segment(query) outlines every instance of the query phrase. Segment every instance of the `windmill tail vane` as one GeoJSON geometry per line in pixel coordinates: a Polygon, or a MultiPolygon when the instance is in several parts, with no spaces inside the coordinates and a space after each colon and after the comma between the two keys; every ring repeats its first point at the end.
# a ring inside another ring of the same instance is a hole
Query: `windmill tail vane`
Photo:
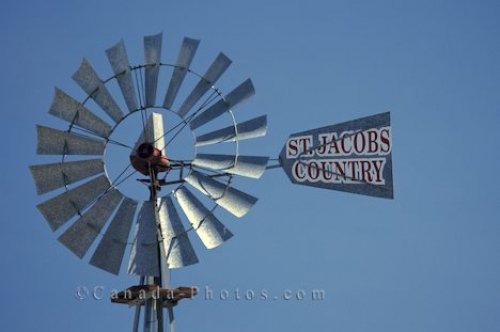
{"type": "Polygon", "coordinates": [[[247,79],[224,95],[214,86],[232,62],[225,54],[219,53],[202,75],[195,72],[191,66],[199,45],[199,40],[184,38],[174,64],[161,63],[162,33],[144,37],[144,65],[130,66],[124,42],[120,42],[105,51],[114,76],[103,80],[86,59],[72,77],[87,96],[82,103],[57,87],[48,113],[70,124],[66,130],[37,125],[37,154],[57,156],[60,161],[30,166],[38,195],[52,195],[37,206],[60,242],[79,258],[90,257],[89,264],[118,276],[128,248],[128,273],[139,276],[139,284],[127,288],[112,298],[112,302],[137,306],[132,330],[138,331],[142,315],[143,331],[164,331],[163,308],[168,310],[168,330],[175,330],[174,308],[180,300],[196,296],[196,288],[170,285],[170,270],[196,264],[199,260],[190,238],[194,232],[207,249],[217,248],[234,235],[219,219],[219,213],[239,218],[246,215],[257,201],[256,197],[233,187],[235,177],[259,179],[267,169],[281,167],[293,183],[392,199],[392,142],[389,112],[335,125],[306,131],[290,135],[277,160],[278,164],[272,165],[268,156],[241,155],[239,142],[264,137],[267,132],[267,117],[263,115],[236,122],[236,111],[243,102],[256,94],[251,80],[247,79]],[[142,200],[123,192],[131,182],[147,185],[149,192],[149,199],[142,200]],[[108,151],[113,148],[122,149],[120,158],[109,158],[108,151]],[[162,99],[157,97],[163,78],[168,82],[162,99]],[[135,113],[140,116],[134,123],[136,132],[129,131],[128,123],[134,120],[135,113]],[[191,141],[178,143],[183,132],[188,132],[191,141]],[[110,164],[118,160],[119,165],[114,171],[110,164]],[[125,128],[125,134],[119,136],[120,128],[125,128]],[[112,171],[119,175],[112,179],[112,171]]]}
{"type": "Polygon", "coordinates": [[[390,113],[387,112],[334,125],[327,126],[297,133],[290,135],[279,156],[280,165],[288,176],[292,183],[332,190],[348,192],[377,197],[388,198],[393,198],[392,159],[392,139],[390,119],[390,113]]]}

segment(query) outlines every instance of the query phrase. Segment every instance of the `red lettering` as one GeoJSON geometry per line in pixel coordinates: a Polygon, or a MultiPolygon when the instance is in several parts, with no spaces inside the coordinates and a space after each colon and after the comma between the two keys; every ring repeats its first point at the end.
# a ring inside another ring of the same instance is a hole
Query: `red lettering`
{"type": "Polygon", "coordinates": [[[333,134],[331,138],[331,141],[329,153],[332,155],[339,154],[338,140],[335,134],[333,134]],[[332,151],[333,148],[333,153],[332,151]]]}
{"type": "Polygon", "coordinates": [[[321,162],[322,176],[323,180],[331,180],[333,177],[333,173],[331,170],[330,163],[323,161],[321,162]]]}
{"type": "Polygon", "coordinates": [[[290,157],[296,157],[298,153],[297,141],[294,139],[289,139],[288,141],[287,154],[287,158],[290,157]]]}
{"type": "Polygon", "coordinates": [[[319,177],[320,173],[318,164],[314,161],[310,163],[309,162],[307,169],[308,177],[312,180],[317,180],[319,177]]]}
{"type": "Polygon", "coordinates": [[[378,151],[378,147],[379,145],[377,141],[378,139],[378,132],[375,128],[374,130],[371,130],[367,131],[368,141],[368,153],[375,153],[378,151]]]}
{"type": "Polygon", "coordinates": [[[293,173],[296,180],[300,181],[304,181],[304,180],[306,176],[304,170],[303,164],[299,161],[296,161],[294,164],[293,169],[293,173]]]}
{"type": "Polygon", "coordinates": [[[390,152],[392,150],[391,149],[390,128],[382,128],[380,132],[380,138],[381,146],[380,148],[381,152],[386,153],[390,152]]]}
{"type": "Polygon", "coordinates": [[[361,154],[365,151],[366,144],[366,140],[364,135],[363,132],[359,132],[355,134],[353,142],[354,144],[354,148],[356,153],[361,154]]]}
{"type": "Polygon", "coordinates": [[[348,138],[351,142],[353,141],[349,139],[350,137],[348,136],[352,134],[350,133],[345,133],[342,137],[341,144],[340,144],[342,151],[342,153],[346,155],[346,154],[350,154],[352,150],[352,144],[348,147],[350,148],[346,148],[346,141],[348,138]]]}
{"type": "Polygon", "coordinates": [[[327,153],[328,141],[328,135],[326,134],[320,134],[319,137],[320,142],[320,146],[316,150],[318,155],[321,156],[325,155],[327,153]]]}
{"type": "Polygon", "coordinates": [[[346,165],[346,161],[338,162],[340,161],[334,161],[334,163],[336,171],[336,181],[344,182],[346,181],[345,172],[346,165]]]}
{"type": "Polygon", "coordinates": [[[365,182],[371,183],[372,181],[371,169],[371,165],[369,161],[363,160],[360,161],[361,175],[361,179],[364,183],[365,182]]]}
{"type": "Polygon", "coordinates": [[[382,174],[383,164],[386,162],[382,159],[374,159],[376,160],[372,160],[373,168],[374,166],[376,180],[374,181],[377,183],[383,184],[385,181],[382,180],[382,174]]]}
{"type": "Polygon", "coordinates": [[[300,138],[299,139],[299,145],[302,145],[301,150],[301,154],[308,156],[309,156],[313,155],[313,151],[310,150],[312,146],[311,137],[302,137],[300,138]]]}

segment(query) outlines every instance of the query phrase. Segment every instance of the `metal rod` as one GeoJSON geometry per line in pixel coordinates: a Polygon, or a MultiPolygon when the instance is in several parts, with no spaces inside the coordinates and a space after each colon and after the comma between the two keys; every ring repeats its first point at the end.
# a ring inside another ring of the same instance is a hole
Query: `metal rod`
{"type": "MultiPolygon", "coordinates": [[[[139,324],[141,309],[141,305],[137,305],[135,311],[133,327],[132,331],[134,332],[138,332],[139,324]]],[[[144,285],[144,276],[141,276],[140,279],[140,285],[144,285]]]]}
{"type": "Polygon", "coordinates": [[[175,322],[173,308],[174,307],[170,306],[168,307],[169,321],[169,332],[175,332],[175,322]]]}
{"type": "MultiPolygon", "coordinates": [[[[153,203],[155,215],[155,222],[157,226],[157,247],[158,265],[158,269],[159,277],[152,278],[153,284],[158,288],[162,288],[162,251],[161,247],[162,243],[162,239],[160,221],[158,213],[158,195],[157,176],[158,172],[150,166],[150,199],[153,203]]],[[[156,322],[155,331],[159,332],[163,332],[163,306],[161,298],[158,295],[158,299],[151,299],[153,309],[152,316],[155,316],[156,322]]]]}
{"type": "MultiPolygon", "coordinates": [[[[152,298],[148,299],[145,304],[144,327],[144,332],[164,332],[163,300],[160,295],[159,288],[165,288],[170,289],[170,272],[168,268],[167,256],[165,252],[162,228],[159,211],[159,197],[158,192],[163,184],[164,179],[158,179],[158,175],[159,171],[156,165],[149,164],[149,180],[137,179],[144,183],[149,183],[150,196],[149,199],[153,204],[157,236],[157,256],[158,276],[154,277],[147,277],[148,281],[148,285],[154,285],[154,289],[152,298]]],[[[172,303],[167,299],[169,318],[169,332],[175,332],[175,323],[173,313],[172,303]]],[[[181,162],[181,172],[184,165],[182,160],[181,162]]],[[[155,137],[155,142],[161,139],[155,137]]]]}
{"type": "MultiPolygon", "coordinates": [[[[146,301],[145,305],[144,324],[144,332],[156,332],[155,326],[156,325],[152,323],[156,321],[156,315],[154,315],[154,300],[151,298],[146,301]]],[[[154,282],[153,278],[149,277],[147,277],[147,284],[149,285],[153,282],[154,282]]]]}

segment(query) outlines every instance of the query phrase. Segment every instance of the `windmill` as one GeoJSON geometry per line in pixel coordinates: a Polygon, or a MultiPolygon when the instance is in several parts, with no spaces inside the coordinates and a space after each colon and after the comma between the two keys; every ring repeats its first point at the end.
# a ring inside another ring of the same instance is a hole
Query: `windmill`
{"type": "Polygon", "coordinates": [[[139,284],[120,292],[112,301],[136,306],[134,331],[138,331],[143,307],[143,331],[163,331],[163,307],[168,309],[170,331],[176,327],[172,308],[182,299],[196,295],[196,291],[188,287],[172,288],[169,281],[170,270],[198,263],[198,259],[189,236],[194,231],[207,249],[216,248],[234,235],[217,217],[214,210],[221,208],[238,218],[243,217],[256,202],[257,198],[234,187],[232,179],[238,176],[259,179],[266,169],[282,167],[294,183],[381,197],[392,198],[391,130],[389,112],[340,124],[292,134],[287,141],[276,163],[272,165],[268,157],[240,154],[240,141],[266,136],[267,120],[265,115],[237,122],[234,110],[244,101],[256,93],[251,80],[246,79],[225,95],[215,85],[232,61],[221,52],[202,74],[192,71],[191,65],[199,44],[198,40],[184,38],[174,65],[161,62],[162,34],[144,37],[144,65],[130,65],[123,40],[105,51],[114,75],[103,80],[85,58],[72,78],[87,95],[79,101],[57,87],[49,113],[70,124],[65,131],[37,125],[38,141],[37,154],[58,156],[58,162],[30,166],[38,194],[52,194],[37,206],[53,231],[59,233],[58,240],[80,258],[93,251],[89,264],[111,273],[119,274],[127,247],[131,246],[127,271],[140,277],[139,284]],[[147,189],[148,197],[142,201],[126,193],[122,187],[131,180],[147,189]],[[174,145],[184,132],[192,132],[185,143],[174,145]],[[108,152],[113,148],[121,149],[121,158],[110,157],[108,152]],[[125,165],[113,171],[110,165],[117,160],[125,165]],[[135,133],[128,129],[130,123],[135,123],[135,133]],[[124,136],[118,136],[121,127],[126,127],[124,136]],[[162,77],[168,83],[162,88],[162,77]],[[162,101],[156,96],[163,92],[162,101]]]}

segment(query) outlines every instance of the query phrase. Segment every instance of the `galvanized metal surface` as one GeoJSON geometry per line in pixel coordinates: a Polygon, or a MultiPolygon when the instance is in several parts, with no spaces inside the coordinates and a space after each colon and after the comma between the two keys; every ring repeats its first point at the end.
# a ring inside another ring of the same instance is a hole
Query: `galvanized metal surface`
{"type": "Polygon", "coordinates": [[[43,126],[37,125],[38,142],[37,149],[37,154],[52,155],[101,155],[104,153],[105,145],[104,141],[81,135],[74,134],[43,126]]]}
{"type": "Polygon", "coordinates": [[[34,179],[38,194],[43,194],[53,190],[97,174],[104,172],[104,162],[100,159],[90,159],[92,160],[87,160],[59,163],[44,164],[29,166],[34,179]]]}
{"type": "Polygon", "coordinates": [[[92,202],[111,187],[108,178],[104,175],[102,175],[80,186],[63,193],[36,206],[37,207],[49,224],[52,230],[56,230],[74,216],[82,211],[92,202]]]}
{"type": "Polygon", "coordinates": [[[159,263],[158,250],[157,227],[155,219],[154,202],[147,201],[143,203],[142,207],[139,213],[136,234],[136,238],[132,247],[129,264],[128,272],[131,274],[135,274],[141,276],[159,276],[159,263]]]}
{"type": "Polygon", "coordinates": [[[190,121],[189,126],[193,130],[207,123],[220,116],[229,110],[235,108],[239,104],[245,100],[249,98],[255,94],[255,90],[253,85],[249,78],[216,103],[190,121]]]}
{"type": "Polygon", "coordinates": [[[392,140],[390,128],[390,113],[387,112],[347,122],[292,134],[287,141],[280,154],[280,162],[285,172],[293,183],[297,184],[384,198],[393,198],[392,157],[392,140]],[[342,145],[351,145],[349,154],[342,150],[342,145]],[[334,169],[340,165],[350,165],[341,171],[334,169]],[[360,152],[356,152],[352,144],[357,144],[360,152]],[[382,144],[388,151],[381,151],[382,144]],[[325,143],[325,137],[335,137],[332,139],[328,139],[325,143]],[[382,132],[386,134],[381,142],[382,132]],[[359,139],[355,142],[353,141],[358,134],[359,139]],[[288,148],[289,144],[293,144],[293,148],[288,148]],[[344,140],[351,141],[344,144],[344,140]],[[333,151],[324,153],[329,149],[333,151]],[[370,133],[370,137],[364,135],[370,133]],[[366,149],[360,149],[361,145],[366,149]],[[300,144],[295,144],[300,140],[300,144]]]}
{"type": "Polygon", "coordinates": [[[137,208],[138,202],[129,198],[125,197],[117,211],[91,259],[90,264],[111,273],[118,275],[120,270],[132,225],[137,208]]]}
{"type": "Polygon", "coordinates": [[[194,264],[198,262],[198,259],[193,248],[170,196],[166,196],[159,200],[159,220],[161,228],[161,234],[163,241],[163,249],[167,259],[168,268],[178,268],[194,264]]]}
{"type": "Polygon", "coordinates": [[[188,69],[194,57],[200,41],[198,40],[188,38],[184,38],[180,51],[177,58],[176,65],[174,70],[164,99],[163,106],[164,108],[171,109],[180,87],[186,75],[188,69]]]}
{"type": "Polygon", "coordinates": [[[104,195],[70,227],[57,239],[71,251],[80,258],[84,256],[101,231],[104,226],[124,196],[118,190],[114,189],[109,191],[104,195]]]}
{"type": "Polygon", "coordinates": [[[119,122],[123,118],[124,114],[119,107],[105,86],[103,81],[99,77],[88,61],[84,58],[79,68],[73,76],[73,80],[108,114],[115,122],[119,122]]]}
{"type": "MultiPolygon", "coordinates": [[[[144,319],[143,332],[159,332],[155,329],[158,325],[156,312],[155,303],[154,299],[150,298],[150,299],[146,301],[144,313],[144,319]]],[[[152,286],[155,282],[153,277],[146,277],[146,283],[152,286]]]]}
{"type": "Polygon", "coordinates": [[[220,53],[200,80],[185,100],[177,112],[179,116],[184,117],[190,110],[213,85],[216,82],[229,66],[231,64],[231,60],[227,56],[222,53],[220,53]]]}
{"type": "Polygon", "coordinates": [[[186,182],[207,196],[220,206],[237,217],[241,217],[245,215],[257,201],[255,197],[219,182],[208,176],[193,170],[185,179],[186,182]]]}
{"type": "MultiPolygon", "coordinates": [[[[138,332],[139,330],[139,323],[141,312],[141,305],[137,305],[135,309],[133,326],[132,328],[132,332],[138,332]]],[[[144,277],[140,277],[140,285],[143,285],[144,283],[144,277]]]]}
{"type": "Polygon", "coordinates": [[[144,37],[144,42],[145,66],[145,106],[150,107],[155,106],[156,100],[156,94],[161,57],[162,33],[158,34],[144,37]]]}
{"type": "Polygon", "coordinates": [[[221,154],[197,154],[192,162],[193,166],[234,174],[256,179],[260,178],[266,169],[269,157],[251,156],[219,155],[221,154]]]}
{"type": "Polygon", "coordinates": [[[184,187],[180,187],[174,194],[180,206],[206,248],[211,249],[220,245],[232,237],[233,235],[195,196],[184,187]]]}
{"type": "Polygon", "coordinates": [[[135,153],[140,144],[147,142],[149,143],[153,143],[154,147],[160,150],[165,154],[165,140],[164,136],[163,115],[160,113],[152,112],[145,125],[145,129],[141,134],[134,147],[132,154],[135,155],[135,153]]]}
{"type": "Polygon", "coordinates": [[[215,144],[225,142],[231,142],[236,140],[240,141],[265,136],[267,132],[267,118],[265,115],[237,124],[236,130],[234,126],[230,126],[205,134],[196,137],[195,146],[199,147],[200,146],[215,144]]]}
{"type": "Polygon", "coordinates": [[[111,131],[111,126],[103,120],[83,106],[83,105],[61,90],[56,87],[52,104],[48,113],[70,123],[93,132],[97,135],[105,138],[108,137],[111,131]]]}
{"type": "Polygon", "coordinates": [[[139,108],[138,103],[135,86],[133,81],[128,58],[124,42],[122,40],[112,47],[106,50],[107,56],[116,78],[122,93],[129,112],[135,111],[139,108]]]}

